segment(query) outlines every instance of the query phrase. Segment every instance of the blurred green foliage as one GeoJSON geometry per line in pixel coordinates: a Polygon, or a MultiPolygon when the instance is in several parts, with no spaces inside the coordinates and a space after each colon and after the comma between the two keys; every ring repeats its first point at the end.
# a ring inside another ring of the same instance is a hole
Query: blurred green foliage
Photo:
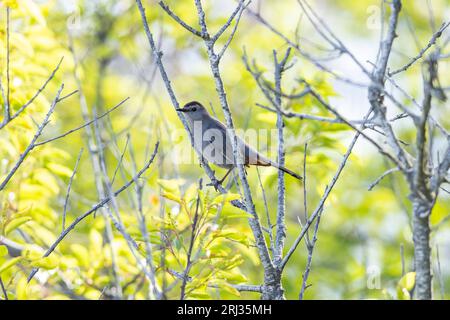
{"type": "MultiPolygon", "coordinates": [[[[79,77],[90,111],[103,112],[128,96],[132,99],[106,118],[101,135],[107,143],[105,150],[110,176],[114,174],[120,152],[126,146],[128,134],[138,164],[145,163],[147,144],[161,141],[160,149],[154,164],[146,175],[143,209],[152,245],[158,285],[168,290],[164,298],[179,299],[182,283],[175,273],[182,274],[187,262],[193,217],[198,214],[201,221],[192,251],[195,255],[186,289],[187,298],[259,298],[258,294],[236,291],[234,284],[261,284],[263,275],[245,212],[232,206],[229,201],[240,197],[235,186],[227,196],[221,196],[211,187],[198,188],[198,179],[206,176],[198,165],[176,163],[172,150],[182,141],[172,133],[181,126],[154,66],[134,1],[47,1],[1,1],[0,29],[2,84],[6,83],[6,38],[5,5],[11,5],[11,106],[15,111],[34,94],[63,55],[65,59],[54,79],[22,116],[0,131],[0,179],[6,174],[28,144],[62,81],[69,92],[78,89],[74,75],[79,77]]],[[[107,243],[105,235],[108,219],[101,215],[91,216],[77,226],[48,258],[41,256],[60,234],[65,193],[79,150],[86,145],[86,135],[80,132],[33,150],[6,189],[0,193],[0,234],[24,246],[21,257],[11,257],[0,245],[0,274],[10,299],[114,298],[115,277],[120,284],[125,298],[145,299],[151,296],[149,283],[120,233],[114,229],[112,242],[107,243]],[[29,284],[27,277],[34,266],[42,269],[29,284]],[[114,276],[113,259],[118,273],[114,276]]],[[[414,282],[408,189],[400,176],[394,173],[369,192],[366,187],[389,167],[371,148],[360,142],[362,146],[351,157],[324,210],[305,299],[409,299],[414,282]],[[402,268],[402,251],[405,263],[402,268]]],[[[275,128],[276,115],[255,106],[255,102],[267,103],[241,60],[244,46],[269,82],[273,77],[272,49],[283,51],[287,47],[282,40],[265,29],[249,16],[244,16],[236,36],[224,58],[222,72],[236,126],[269,130],[275,128]]],[[[221,120],[220,106],[202,44],[164,14],[155,1],[146,1],[148,19],[157,39],[162,42],[163,59],[180,102],[199,100],[207,106],[211,103],[221,120]]],[[[289,141],[286,164],[295,171],[301,172],[305,142],[308,142],[307,163],[308,212],[312,212],[340,162],[352,133],[346,126],[289,118],[286,123],[289,141]]],[[[320,1],[317,7],[329,6],[327,12],[340,12],[330,22],[339,24],[347,45],[367,41],[374,51],[380,30],[367,27],[371,6],[380,6],[378,1],[320,1]]],[[[264,16],[288,36],[302,43],[309,31],[296,1],[272,1],[262,2],[264,16]],[[298,23],[302,37],[295,39],[298,23]]],[[[295,66],[283,75],[284,92],[301,92],[298,78],[308,79],[320,93],[330,99],[345,99],[330,78],[307,61],[295,55],[295,66]]],[[[437,267],[435,248],[439,247],[443,287],[450,288],[450,243],[448,238],[450,198],[443,193],[431,216],[432,225],[440,227],[433,234],[433,265],[437,267]]],[[[86,151],[73,184],[67,219],[69,223],[98,201],[91,162],[86,151]]],[[[304,220],[303,189],[294,179],[286,177],[287,248],[302,229],[299,220],[304,220]]],[[[51,137],[83,123],[77,95],[58,104],[45,136],[51,137]]],[[[286,268],[283,281],[287,299],[298,298],[308,251],[301,244],[286,268]]],[[[429,14],[421,1],[404,1],[404,9],[420,43],[425,46],[430,36],[429,14]]],[[[130,195],[119,196],[120,213],[127,232],[137,241],[143,260],[146,254],[144,241],[130,195]]],[[[277,175],[274,169],[263,167],[260,171],[271,220],[275,221],[277,194],[277,175]]],[[[222,1],[204,1],[211,29],[219,29],[234,6],[222,1]]],[[[301,100],[285,101],[286,110],[330,117],[310,96],[301,100]]],[[[263,196],[255,169],[248,169],[248,175],[258,213],[263,224],[267,224],[263,196]]],[[[197,25],[196,11],[192,1],[166,1],[188,24],[197,25]]],[[[402,20],[399,31],[399,47],[411,57],[417,52],[406,22],[402,20]]],[[[414,95],[420,95],[420,67],[414,66],[402,80],[414,95]]],[[[133,175],[131,154],[126,153],[114,186],[119,187],[133,175]]],[[[432,0],[436,24],[440,24],[449,5],[448,1],[432,0]]],[[[448,128],[449,109],[439,105],[435,113],[448,128]]],[[[406,124],[399,128],[402,139],[408,142],[416,138],[406,124]]],[[[401,66],[406,57],[396,52],[392,64],[401,66]]],[[[448,79],[448,60],[441,69],[442,80],[448,79]]],[[[440,285],[435,276],[434,292],[440,297],[440,285]]],[[[263,152],[271,149],[270,141],[263,152]]]]}

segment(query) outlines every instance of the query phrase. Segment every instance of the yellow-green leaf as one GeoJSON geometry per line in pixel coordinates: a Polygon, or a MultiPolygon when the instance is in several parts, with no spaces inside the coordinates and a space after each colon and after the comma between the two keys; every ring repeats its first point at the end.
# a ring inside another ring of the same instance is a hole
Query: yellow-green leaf
{"type": "Polygon", "coordinates": [[[32,261],[31,265],[34,267],[37,267],[47,269],[49,270],[58,267],[59,263],[59,259],[56,256],[52,255],[47,257],[46,257],[38,259],[39,260],[32,261]]]}
{"type": "Polygon", "coordinates": [[[216,280],[211,281],[213,285],[217,286],[218,288],[227,292],[235,296],[240,296],[240,292],[230,284],[223,280],[219,279],[214,279],[216,280]]]}
{"type": "Polygon", "coordinates": [[[180,193],[179,188],[179,186],[183,184],[185,181],[182,179],[158,179],[157,182],[161,187],[164,191],[176,194],[178,194],[180,193]]]}
{"type": "Polygon", "coordinates": [[[163,197],[167,199],[172,200],[176,202],[181,203],[182,201],[182,199],[178,196],[175,195],[175,194],[168,192],[166,192],[162,194],[163,197]]]}
{"type": "Polygon", "coordinates": [[[12,231],[16,229],[25,223],[33,219],[30,217],[21,217],[16,219],[15,219],[8,223],[5,227],[5,235],[9,234],[12,231]]]}
{"type": "Polygon", "coordinates": [[[3,257],[7,255],[8,253],[8,248],[7,250],[6,246],[2,245],[0,245],[0,257],[3,257]]]}
{"type": "Polygon", "coordinates": [[[222,194],[216,197],[212,202],[212,204],[221,204],[227,202],[231,202],[231,201],[240,199],[242,197],[238,194],[232,193],[228,193],[226,194],[222,194]]]}
{"type": "Polygon", "coordinates": [[[13,258],[7,261],[0,266],[0,274],[2,274],[2,273],[10,268],[20,261],[23,258],[21,257],[15,257],[17,258],[13,258]]]}
{"type": "Polygon", "coordinates": [[[25,245],[23,250],[22,253],[22,257],[23,257],[29,260],[34,260],[39,259],[43,256],[44,252],[43,249],[38,246],[33,244],[28,244],[30,245],[25,245]]]}
{"type": "Polygon", "coordinates": [[[415,279],[416,273],[414,272],[409,272],[404,275],[399,281],[397,285],[397,293],[398,299],[404,300],[408,300],[411,299],[410,293],[413,289],[415,285],[415,279]]]}
{"type": "Polygon", "coordinates": [[[72,170],[62,165],[55,163],[47,163],[46,165],[49,170],[58,175],[62,176],[71,177],[72,173],[72,170]]]}

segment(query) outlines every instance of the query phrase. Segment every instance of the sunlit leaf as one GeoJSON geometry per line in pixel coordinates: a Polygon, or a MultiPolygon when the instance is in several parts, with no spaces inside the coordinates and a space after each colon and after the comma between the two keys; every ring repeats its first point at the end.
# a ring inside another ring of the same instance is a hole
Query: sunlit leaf
{"type": "Polygon", "coordinates": [[[11,232],[32,219],[31,217],[26,216],[24,217],[20,217],[16,219],[13,220],[6,225],[5,228],[4,233],[5,231],[5,235],[7,235],[11,232]]]}
{"type": "Polygon", "coordinates": [[[231,202],[231,201],[240,199],[242,197],[238,194],[229,193],[225,194],[222,194],[216,197],[212,202],[212,204],[221,204],[225,202],[231,202]]]}
{"type": "Polygon", "coordinates": [[[10,258],[12,259],[8,260],[1,265],[0,266],[0,274],[1,274],[5,271],[12,267],[17,263],[23,259],[22,257],[16,257],[14,258],[10,258]]]}
{"type": "Polygon", "coordinates": [[[416,273],[414,272],[408,272],[400,279],[397,285],[397,293],[398,299],[404,300],[408,300],[412,298],[410,293],[413,289],[415,285],[415,281],[416,273]]]}

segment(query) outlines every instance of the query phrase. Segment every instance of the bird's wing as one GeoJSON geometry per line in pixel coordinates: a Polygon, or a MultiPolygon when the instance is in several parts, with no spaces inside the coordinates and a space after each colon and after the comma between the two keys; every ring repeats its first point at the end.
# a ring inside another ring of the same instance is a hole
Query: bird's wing
{"type": "Polygon", "coordinates": [[[220,166],[228,168],[235,165],[233,153],[231,144],[231,140],[228,138],[227,129],[220,121],[216,119],[211,117],[209,120],[204,122],[205,127],[204,140],[204,152],[208,161],[220,166]]]}
{"type": "MultiPolygon", "coordinates": [[[[244,156],[244,164],[248,165],[271,166],[271,161],[263,156],[250,146],[241,138],[237,136],[238,149],[242,156],[244,156]]],[[[232,141],[231,137],[229,137],[227,129],[224,124],[217,120],[213,118],[214,122],[214,126],[227,133],[225,144],[226,147],[224,148],[225,154],[223,154],[223,158],[226,159],[227,163],[233,165],[235,164],[232,145],[232,141]]]]}
{"type": "Polygon", "coordinates": [[[246,164],[251,165],[266,166],[270,166],[272,163],[272,161],[265,157],[255,150],[250,146],[244,142],[245,148],[246,164]]]}

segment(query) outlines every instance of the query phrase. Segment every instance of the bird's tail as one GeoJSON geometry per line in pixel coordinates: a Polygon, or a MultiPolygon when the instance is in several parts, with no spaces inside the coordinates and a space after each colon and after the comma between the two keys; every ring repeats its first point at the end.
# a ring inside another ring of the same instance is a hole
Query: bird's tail
{"type": "Polygon", "coordinates": [[[284,167],[279,165],[278,163],[271,161],[270,160],[270,165],[286,173],[299,180],[302,180],[303,178],[303,177],[288,169],[284,167]]]}
{"type": "Polygon", "coordinates": [[[272,166],[286,173],[299,180],[301,180],[304,178],[303,177],[288,169],[284,167],[279,165],[279,164],[264,157],[257,153],[257,159],[255,165],[260,166],[272,166]]]}

